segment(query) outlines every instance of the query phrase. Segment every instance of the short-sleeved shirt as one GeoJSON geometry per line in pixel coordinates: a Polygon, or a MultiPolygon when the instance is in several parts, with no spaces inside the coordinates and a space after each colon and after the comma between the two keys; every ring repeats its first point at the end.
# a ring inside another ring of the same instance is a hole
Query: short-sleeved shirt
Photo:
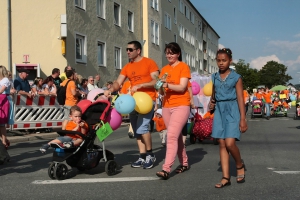
{"type": "Polygon", "coordinates": [[[14,81],[14,87],[17,92],[22,91],[29,92],[31,90],[30,85],[27,79],[24,79],[24,80],[19,77],[17,77],[14,81]]]}
{"type": "Polygon", "coordinates": [[[122,88],[120,92],[122,93],[120,94],[128,94],[130,91],[130,86],[131,88],[130,80],[129,82],[128,80],[124,82],[122,88]]]}
{"type": "Polygon", "coordinates": [[[5,77],[1,79],[0,82],[0,90],[4,85],[5,87],[5,89],[2,94],[10,94],[11,83],[10,82],[8,78],[6,77],[5,77]]]}
{"type": "MultiPolygon", "coordinates": [[[[71,130],[71,131],[77,127],[77,124],[76,123],[72,121],[68,121],[66,125],[65,130],[71,130]]],[[[65,135],[75,139],[76,138],[81,138],[80,136],[71,134],[67,134],[65,135]]],[[[88,127],[88,126],[86,122],[84,122],[84,127],[83,125],[84,129],[86,129],[87,131],[88,127]]],[[[81,127],[79,126],[77,131],[80,132],[81,132],[81,127]]]]}
{"type": "Polygon", "coordinates": [[[59,76],[62,82],[63,81],[67,79],[66,74],[67,73],[61,73],[63,74],[59,74],[61,75],[59,76]]]}
{"type": "MultiPolygon", "coordinates": [[[[57,78],[53,78],[53,81],[56,87],[59,88],[61,83],[62,83],[62,81],[60,77],[55,77],[57,78]]],[[[51,75],[51,77],[52,77],[52,76],[51,75]]]]}
{"type": "Polygon", "coordinates": [[[48,84],[43,84],[42,87],[43,90],[45,90],[45,88],[48,88],[49,92],[54,92],[54,88],[55,89],[52,85],[50,88],[48,84]]]}
{"type": "Polygon", "coordinates": [[[35,88],[37,92],[42,92],[42,90],[43,88],[38,86],[34,84],[30,87],[33,88],[35,88]]]}
{"type": "MultiPolygon", "coordinates": [[[[166,72],[167,74],[166,82],[170,84],[180,85],[180,79],[182,78],[186,78],[190,79],[191,77],[189,66],[183,62],[181,62],[174,67],[173,67],[169,65],[164,66],[161,71],[160,76],[161,77],[165,75],[166,72]]],[[[166,108],[181,106],[190,106],[190,95],[187,87],[184,92],[180,93],[166,88],[166,94],[163,100],[163,107],[168,107],[166,108]]]]}
{"type": "MultiPolygon", "coordinates": [[[[72,80],[70,80],[67,86],[66,91],[66,96],[65,105],[68,106],[72,106],[76,105],[78,101],[78,97],[73,95],[71,90],[76,90],[76,85],[74,81],[72,80]]],[[[69,79],[67,79],[62,82],[61,86],[65,86],[69,79]]]]}
{"type": "Polygon", "coordinates": [[[156,117],[156,115],[153,119],[154,123],[155,121],[156,126],[156,130],[158,131],[162,131],[167,129],[165,125],[164,121],[162,117],[156,117]]]}
{"type": "MultiPolygon", "coordinates": [[[[133,87],[143,83],[147,83],[152,81],[151,73],[158,71],[159,69],[156,63],[151,59],[144,57],[138,62],[130,62],[123,67],[120,74],[126,76],[129,80],[132,88],[133,87]]],[[[138,89],[138,91],[147,93],[151,97],[154,102],[155,100],[155,91],[154,87],[152,88],[142,88],[138,89]]]]}
{"type": "Polygon", "coordinates": [[[272,102],[271,98],[273,93],[272,91],[267,92],[269,93],[264,93],[263,96],[265,100],[266,103],[271,103],[272,102]]]}

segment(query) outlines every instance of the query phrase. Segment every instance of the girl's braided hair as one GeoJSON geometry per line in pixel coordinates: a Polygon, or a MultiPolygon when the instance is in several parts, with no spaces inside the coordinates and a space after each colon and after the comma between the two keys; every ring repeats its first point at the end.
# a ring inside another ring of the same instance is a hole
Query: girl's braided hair
{"type": "Polygon", "coordinates": [[[219,49],[217,52],[217,55],[221,53],[223,53],[227,54],[230,59],[232,58],[232,51],[228,48],[221,48],[223,49],[219,49]]]}

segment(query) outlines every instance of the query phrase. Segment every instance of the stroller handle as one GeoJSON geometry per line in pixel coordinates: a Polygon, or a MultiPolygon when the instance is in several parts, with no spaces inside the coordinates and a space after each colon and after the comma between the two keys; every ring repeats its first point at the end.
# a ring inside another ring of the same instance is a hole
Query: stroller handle
{"type": "Polygon", "coordinates": [[[83,133],[76,131],[64,130],[60,130],[56,132],[58,133],[58,134],[62,136],[67,135],[65,134],[77,135],[81,137],[83,138],[81,139],[85,139],[86,137],[86,135],[82,134],[83,133]]]}

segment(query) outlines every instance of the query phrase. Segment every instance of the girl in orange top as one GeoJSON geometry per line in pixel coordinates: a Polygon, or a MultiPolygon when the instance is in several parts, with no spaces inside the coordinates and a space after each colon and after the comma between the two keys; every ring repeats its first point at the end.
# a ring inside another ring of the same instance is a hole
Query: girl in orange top
{"type": "Polygon", "coordinates": [[[160,137],[162,142],[162,146],[163,146],[167,145],[165,144],[167,131],[164,121],[162,117],[162,109],[157,109],[156,113],[155,111],[155,117],[154,115],[153,121],[154,121],[156,125],[156,129],[159,133],[160,131],[160,137]]]}
{"type": "Polygon", "coordinates": [[[271,92],[267,86],[264,93],[263,92],[263,97],[265,101],[266,117],[269,121],[270,117],[270,113],[271,111],[270,109],[270,105],[272,102],[271,98],[273,93],[272,90],[271,92]]]}
{"type": "MultiPolygon", "coordinates": [[[[87,123],[82,120],[81,121],[82,112],[81,108],[77,106],[72,106],[70,110],[70,122],[69,120],[65,120],[62,125],[62,130],[67,130],[80,132],[85,135],[86,135],[88,130],[88,126],[87,123]]],[[[55,139],[44,145],[40,148],[41,153],[45,153],[48,148],[49,148],[51,143],[54,143],[60,145],[61,147],[68,148],[78,146],[82,143],[83,139],[78,135],[68,134],[65,136],[61,136],[55,139]]]]}
{"type": "Polygon", "coordinates": [[[188,65],[182,62],[181,48],[177,43],[173,42],[166,45],[165,52],[169,64],[163,67],[161,71],[160,78],[167,74],[166,80],[162,80],[165,82],[160,90],[160,93],[165,95],[163,101],[163,118],[166,125],[168,131],[167,136],[167,147],[165,159],[165,163],[163,164],[162,171],[156,173],[157,176],[164,179],[168,179],[171,168],[175,160],[177,154],[179,158],[180,166],[176,170],[177,173],[181,173],[189,169],[188,159],[181,135],[181,131],[188,119],[190,112],[190,95],[187,88],[189,79],[191,78],[190,70],[188,65]]]}

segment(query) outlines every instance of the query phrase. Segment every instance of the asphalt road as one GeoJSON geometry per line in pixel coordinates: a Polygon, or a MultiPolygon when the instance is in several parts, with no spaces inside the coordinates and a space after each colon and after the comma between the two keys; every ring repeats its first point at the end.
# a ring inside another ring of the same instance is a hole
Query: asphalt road
{"type": "MultiPolygon", "coordinates": [[[[119,166],[119,173],[113,176],[107,176],[104,170],[104,162],[96,168],[80,174],[77,170],[70,170],[70,178],[65,181],[50,182],[47,172],[52,156],[51,150],[45,155],[40,153],[38,148],[48,140],[37,140],[14,144],[10,147],[9,152],[12,158],[10,163],[0,166],[0,193],[1,199],[108,199],[144,199],[148,200],[159,199],[274,199],[300,199],[300,161],[299,157],[300,143],[300,120],[293,120],[294,110],[290,110],[288,117],[280,117],[267,120],[262,118],[248,119],[249,130],[241,136],[241,141],[237,143],[246,166],[246,181],[243,185],[235,183],[236,171],[233,160],[231,160],[231,175],[232,185],[221,189],[215,189],[214,186],[222,177],[219,160],[218,146],[213,145],[210,140],[186,146],[191,169],[181,174],[172,173],[170,179],[166,181],[157,179],[155,173],[161,170],[165,152],[165,148],[161,147],[158,133],[153,133],[153,149],[157,158],[154,169],[131,168],[129,164],[139,157],[135,140],[127,138],[127,127],[121,128],[110,136],[105,143],[107,148],[115,154],[115,160],[119,166]]],[[[177,159],[173,169],[179,164],[177,159]]]]}

